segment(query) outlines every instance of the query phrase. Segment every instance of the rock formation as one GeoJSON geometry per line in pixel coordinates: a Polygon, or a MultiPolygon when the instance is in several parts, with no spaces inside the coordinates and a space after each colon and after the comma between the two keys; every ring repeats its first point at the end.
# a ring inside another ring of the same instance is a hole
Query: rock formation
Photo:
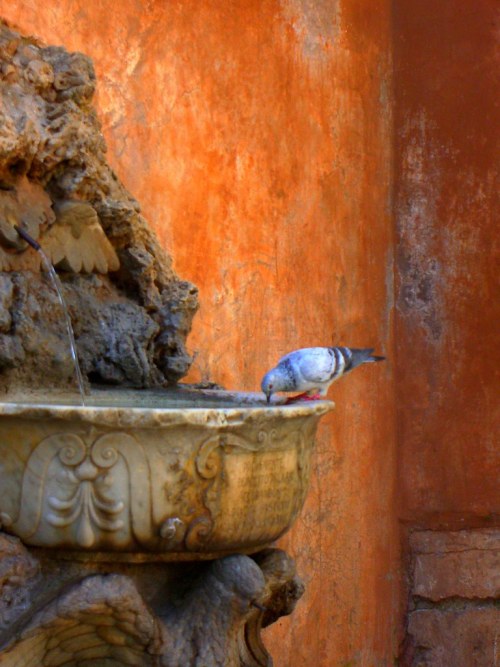
{"type": "Polygon", "coordinates": [[[105,159],[106,146],[92,101],[96,83],[92,60],[80,53],[69,53],[62,47],[45,46],[0,24],[0,387],[64,387],[74,382],[73,367],[59,301],[40,264],[40,256],[17,235],[15,224],[26,230],[41,246],[58,271],[71,314],[82,371],[90,382],[146,387],[175,382],[187,373],[191,361],[184,344],[198,305],[196,287],[174,275],[170,259],[161,248],[140,212],[140,206],[119,181],[105,159]]]}
{"type": "Polygon", "coordinates": [[[168,667],[270,667],[273,663],[260,638],[260,628],[292,612],[303,591],[303,584],[296,574],[293,562],[282,550],[272,549],[261,552],[255,559],[242,555],[233,555],[206,564],[125,565],[86,561],[62,567],[56,556],[46,554],[37,559],[30,554],[16,538],[0,534],[0,645],[0,664],[9,667],[46,667],[82,665],[121,667],[125,665],[168,667]]]}

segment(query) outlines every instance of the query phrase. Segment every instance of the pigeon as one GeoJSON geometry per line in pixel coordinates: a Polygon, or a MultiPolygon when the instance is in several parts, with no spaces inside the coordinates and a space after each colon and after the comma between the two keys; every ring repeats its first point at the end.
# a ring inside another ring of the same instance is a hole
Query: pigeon
{"type": "Polygon", "coordinates": [[[269,403],[274,392],[291,392],[298,391],[303,392],[287,401],[292,402],[298,400],[317,400],[326,396],[329,386],[335,381],[362,364],[369,362],[383,361],[385,357],[372,355],[374,348],[358,349],[343,347],[314,347],[298,349],[280,359],[276,367],[267,372],[261,381],[261,387],[269,403]]]}

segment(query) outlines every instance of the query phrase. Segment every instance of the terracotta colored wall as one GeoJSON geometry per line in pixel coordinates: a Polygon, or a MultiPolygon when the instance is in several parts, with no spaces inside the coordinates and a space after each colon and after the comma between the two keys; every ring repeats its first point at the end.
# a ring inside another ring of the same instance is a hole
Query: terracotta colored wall
{"type": "Polygon", "coordinates": [[[499,379],[500,345],[498,190],[499,180],[499,101],[498,3],[494,0],[476,0],[472,3],[455,0],[401,0],[395,3],[394,30],[395,39],[396,215],[399,247],[397,258],[399,293],[397,310],[398,378],[398,417],[401,473],[405,519],[430,527],[498,526],[500,517],[499,379]]]}
{"type": "Polygon", "coordinates": [[[394,28],[395,156],[396,289],[398,294],[395,319],[398,446],[401,515],[409,531],[409,611],[403,665],[449,664],[458,667],[496,664],[499,617],[500,474],[499,345],[499,263],[498,198],[500,142],[498,20],[500,16],[496,0],[476,0],[472,3],[459,0],[400,0],[394,3],[394,28]]]}
{"type": "Polygon", "coordinates": [[[357,0],[248,0],[229,3],[212,0],[167,2],[124,0],[114,4],[87,0],[3,0],[0,13],[25,31],[92,56],[99,79],[98,104],[113,166],[143,206],[143,210],[174,257],[177,271],[200,286],[202,308],[196,319],[190,345],[199,353],[191,378],[213,379],[231,388],[256,389],[264,371],[289,349],[315,344],[373,345],[390,356],[387,364],[364,368],[331,391],[338,409],[321,427],[310,496],[299,522],[283,541],[307,581],[307,592],[296,613],[268,631],[268,642],[278,666],[390,665],[397,650],[399,584],[397,530],[394,507],[395,451],[392,369],[392,242],[391,205],[390,0],[357,0]]]}

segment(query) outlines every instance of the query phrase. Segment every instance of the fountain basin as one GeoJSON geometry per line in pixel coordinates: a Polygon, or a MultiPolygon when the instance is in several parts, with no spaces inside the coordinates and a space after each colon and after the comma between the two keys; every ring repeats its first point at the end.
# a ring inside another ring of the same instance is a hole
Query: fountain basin
{"type": "Polygon", "coordinates": [[[305,500],[309,480],[310,462],[318,420],[334,406],[328,401],[268,406],[254,395],[219,392],[106,392],[94,394],[86,406],[63,404],[57,397],[0,403],[0,520],[4,530],[21,538],[28,545],[86,553],[111,552],[121,559],[149,553],[154,559],[181,560],[218,557],[227,553],[257,551],[273,542],[291,526],[305,500]]]}

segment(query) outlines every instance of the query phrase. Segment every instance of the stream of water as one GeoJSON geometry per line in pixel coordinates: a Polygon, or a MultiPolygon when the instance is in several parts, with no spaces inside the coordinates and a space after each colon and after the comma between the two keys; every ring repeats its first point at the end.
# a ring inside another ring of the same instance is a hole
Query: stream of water
{"type": "Polygon", "coordinates": [[[16,227],[16,230],[22,238],[34,248],[39,253],[45,270],[49,276],[51,282],[56,291],[64,316],[76,377],[81,398],[81,402],[84,407],[86,403],[85,388],[83,377],[79,363],[76,344],[71,319],[64,296],[61,282],[51,262],[44,252],[41,247],[32,237],[19,227],[16,227]]]}

